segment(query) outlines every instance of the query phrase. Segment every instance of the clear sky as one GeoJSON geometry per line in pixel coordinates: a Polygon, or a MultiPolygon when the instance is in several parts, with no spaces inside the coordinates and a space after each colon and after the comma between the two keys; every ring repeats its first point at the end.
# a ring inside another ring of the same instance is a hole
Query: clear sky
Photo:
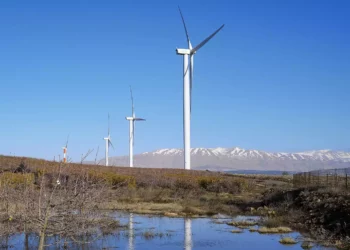
{"type": "Polygon", "coordinates": [[[183,144],[182,127],[182,57],[175,54],[175,47],[186,47],[186,40],[177,5],[181,7],[188,27],[192,43],[197,44],[225,22],[225,28],[195,55],[192,118],[192,147],[238,147],[271,151],[284,151],[288,152],[318,149],[350,150],[350,1],[296,0],[257,0],[253,1],[215,0],[206,1],[116,0],[83,1],[63,0],[57,1],[37,0],[25,1],[12,0],[0,2],[0,154],[12,154],[52,159],[54,155],[62,154],[61,148],[70,132],[69,151],[75,161],[89,149],[100,147],[100,159],[104,153],[103,137],[107,135],[107,113],[111,114],[111,137],[116,150],[110,152],[111,156],[128,154],[128,123],[124,117],[131,114],[129,84],[133,86],[136,115],[148,120],[136,124],[135,152],[139,153],[164,148],[181,148],[183,144]]]}

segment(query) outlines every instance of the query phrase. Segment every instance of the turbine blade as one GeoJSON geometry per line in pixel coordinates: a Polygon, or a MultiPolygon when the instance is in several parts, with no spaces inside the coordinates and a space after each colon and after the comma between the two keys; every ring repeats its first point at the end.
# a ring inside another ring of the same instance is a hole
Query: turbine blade
{"type": "Polygon", "coordinates": [[[188,44],[190,50],[192,50],[192,47],[189,36],[185,22],[184,18],[182,14],[182,12],[179,6],[178,7],[182,20],[186,35],[188,44]]]}
{"type": "Polygon", "coordinates": [[[130,92],[131,96],[132,108],[132,115],[134,118],[134,108],[133,95],[131,85],[130,86],[130,92]]]}
{"type": "Polygon", "coordinates": [[[107,141],[109,141],[109,145],[113,148],[114,151],[114,147],[110,139],[107,141]]]}
{"type": "Polygon", "coordinates": [[[133,139],[132,143],[133,141],[133,145],[134,147],[135,136],[134,138],[135,130],[135,125],[134,120],[132,124],[133,127],[132,134],[133,139]]]}
{"type": "Polygon", "coordinates": [[[68,145],[69,139],[70,134],[68,134],[66,144],[65,148],[66,147],[67,149],[68,145]]]}
{"type": "Polygon", "coordinates": [[[110,116],[108,112],[108,137],[110,134],[110,116]]]}
{"type": "Polygon", "coordinates": [[[191,50],[191,54],[193,54],[197,51],[203,46],[212,38],[224,27],[224,24],[212,34],[204,40],[193,49],[191,50]]]}
{"type": "Polygon", "coordinates": [[[140,118],[134,118],[134,121],[146,121],[146,119],[140,118]]]}

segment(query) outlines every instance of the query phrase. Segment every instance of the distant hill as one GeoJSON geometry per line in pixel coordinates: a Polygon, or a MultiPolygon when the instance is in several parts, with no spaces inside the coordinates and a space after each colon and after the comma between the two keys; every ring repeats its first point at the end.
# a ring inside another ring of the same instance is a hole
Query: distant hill
{"type": "MultiPolygon", "coordinates": [[[[282,171],[274,170],[268,171],[250,170],[235,170],[233,171],[227,171],[227,173],[238,174],[256,175],[281,175],[286,171],[282,171]]],[[[297,172],[288,172],[287,171],[288,175],[291,175],[297,172]]]]}

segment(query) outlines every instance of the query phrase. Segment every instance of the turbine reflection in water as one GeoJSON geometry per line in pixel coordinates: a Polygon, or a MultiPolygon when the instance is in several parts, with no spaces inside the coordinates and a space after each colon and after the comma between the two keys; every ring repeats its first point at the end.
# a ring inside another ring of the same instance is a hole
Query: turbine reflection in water
{"type": "Polygon", "coordinates": [[[129,218],[129,231],[128,236],[129,244],[129,248],[127,249],[131,250],[134,250],[134,239],[133,222],[133,215],[134,214],[130,213],[129,218]]]}
{"type": "Polygon", "coordinates": [[[187,218],[185,218],[184,221],[185,232],[184,247],[185,250],[192,250],[192,233],[191,226],[192,222],[191,219],[187,218]]]}

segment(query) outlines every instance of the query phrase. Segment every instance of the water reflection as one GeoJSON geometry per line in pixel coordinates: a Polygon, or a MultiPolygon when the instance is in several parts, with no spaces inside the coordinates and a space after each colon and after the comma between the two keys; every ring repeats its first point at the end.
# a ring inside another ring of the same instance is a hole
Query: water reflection
{"type": "MultiPolygon", "coordinates": [[[[210,250],[218,249],[223,250],[230,250],[233,246],[237,250],[255,249],[284,250],[287,248],[279,243],[281,235],[265,235],[247,230],[239,234],[233,234],[231,231],[233,227],[226,224],[226,219],[215,219],[215,224],[210,218],[174,218],[121,213],[116,212],[114,216],[124,225],[129,225],[124,231],[120,233],[126,237],[120,237],[119,233],[105,235],[101,238],[95,238],[95,235],[85,236],[80,239],[90,243],[81,245],[68,239],[66,246],[62,240],[59,244],[55,244],[63,239],[53,237],[48,235],[45,250],[67,249],[71,250],[92,249],[116,249],[141,250],[145,249],[160,250],[176,250],[180,249],[189,250],[195,249],[210,250]],[[155,236],[149,238],[143,237],[142,233],[147,231],[155,232],[155,236]]],[[[31,234],[21,233],[5,237],[0,237],[0,249],[37,249],[38,245],[38,235],[31,234]]],[[[288,234],[284,234],[283,237],[291,237],[298,240],[300,233],[294,232],[288,234]]],[[[288,250],[300,249],[301,245],[301,239],[298,244],[288,246],[288,250]]],[[[326,249],[316,246],[312,249],[326,249]]],[[[252,218],[243,217],[246,220],[252,218]]],[[[239,217],[236,220],[244,219],[239,217]]]]}
{"type": "Polygon", "coordinates": [[[184,221],[185,232],[184,237],[185,235],[184,244],[184,249],[187,250],[192,250],[192,228],[191,230],[192,223],[191,219],[187,218],[185,218],[184,221]]]}
{"type": "MultiPolygon", "coordinates": [[[[183,226],[179,231],[180,235],[182,230],[184,236],[183,241],[183,249],[188,250],[192,250],[193,245],[192,238],[192,221],[190,218],[186,218],[182,219],[179,218],[178,220],[182,220],[183,222],[183,226]]],[[[133,250],[138,249],[135,245],[135,240],[136,236],[135,234],[134,217],[133,213],[129,213],[128,226],[128,234],[127,232],[128,238],[128,250],[133,250]]],[[[166,221],[170,219],[168,218],[164,218],[166,221]]],[[[140,249],[144,249],[141,246],[140,249]]]]}
{"type": "Polygon", "coordinates": [[[128,243],[129,248],[127,249],[132,250],[134,250],[134,237],[133,220],[133,215],[131,212],[129,215],[129,228],[128,237],[128,241],[129,245],[128,243]]]}

